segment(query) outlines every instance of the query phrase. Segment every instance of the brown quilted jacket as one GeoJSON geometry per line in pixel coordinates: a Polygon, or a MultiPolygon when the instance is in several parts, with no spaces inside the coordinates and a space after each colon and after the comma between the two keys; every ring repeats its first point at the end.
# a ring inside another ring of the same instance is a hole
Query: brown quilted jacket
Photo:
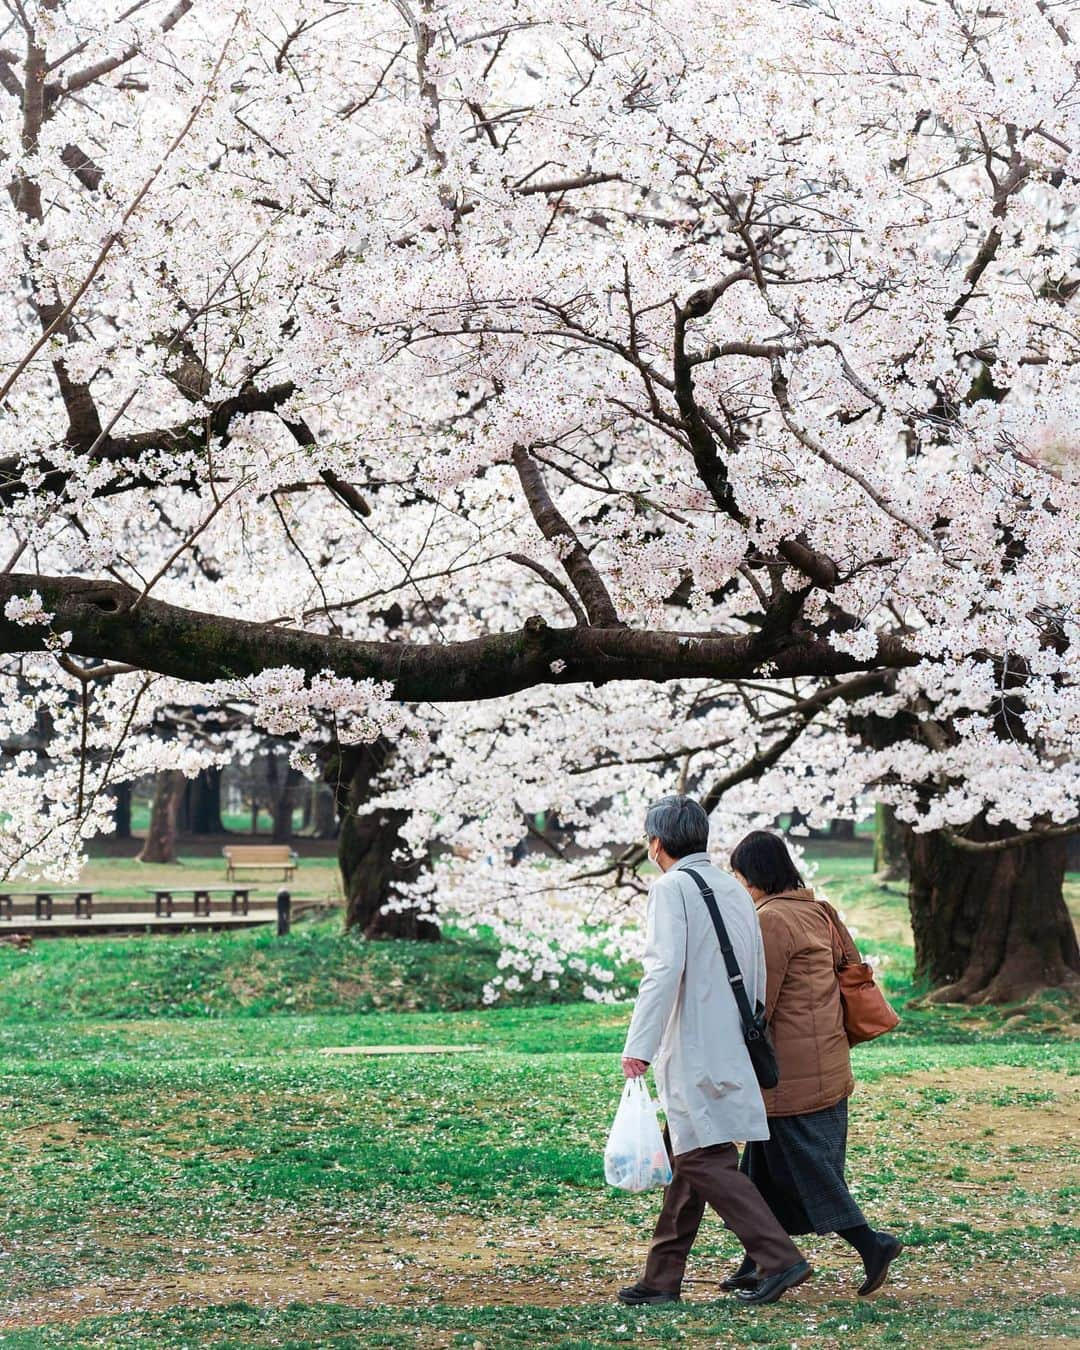
{"type": "Polygon", "coordinates": [[[844,949],[854,950],[853,942],[832,907],[815,899],[812,890],[802,889],[767,897],[756,902],[766,957],[766,1015],[774,1041],[779,1069],[778,1087],[763,1092],[768,1116],[800,1115],[823,1109],[851,1095],[854,1085],[836,970],[837,959],[844,949]],[[826,911],[831,914],[840,934],[839,942],[834,939],[826,911]]]}

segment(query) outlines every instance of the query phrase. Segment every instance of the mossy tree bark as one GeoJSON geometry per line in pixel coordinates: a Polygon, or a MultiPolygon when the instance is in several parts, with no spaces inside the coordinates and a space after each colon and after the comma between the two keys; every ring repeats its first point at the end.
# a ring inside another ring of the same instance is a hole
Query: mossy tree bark
{"type": "MultiPolygon", "coordinates": [[[[6,619],[2,610],[7,599],[37,591],[45,608],[54,614],[53,629],[72,632],[70,654],[132,664],[140,669],[200,682],[249,674],[288,664],[313,676],[327,670],[351,678],[389,681],[398,701],[474,701],[505,696],[531,687],[628,678],[651,681],[755,678],[767,661],[771,678],[838,675],[917,665],[923,657],[892,636],[881,635],[875,657],[861,660],[831,646],[826,638],[779,615],[776,624],[756,632],[696,634],[691,645],[681,631],[575,625],[556,629],[534,615],[517,630],[452,643],[351,640],[169,605],[118,581],[12,572],[0,575],[0,650],[12,654],[46,649],[47,629],[6,619]]],[[[780,589],[785,606],[792,594],[780,589]]]]}
{"type": "Polygon", "coordinates": [[[372,796],[373,783],[386,766],[394,751],[391,743],[383,737],[370,744],[342,747],[329,763],[328,778],[335,784],[339,817],[338,856],[346,898],[346,927],[359,927],[366,937],[423,940],[437,940],[441,934],[438,925],[414,907],[393,908],[405,899],[401,888],[420,879],[427,861],[411,857],[401,833],[410,813],[401,809],[372,811],[365,809],[372,796]]]}
{"type": "MultiPolygon", "coordinates": [[[[915,943],[916,975],[933,985],[932,1001],[978,1004],[1020,1001],[1044,989],[1080,985],[1080,957],[1075,930],[1063,897],[1066,839],[1050,838],[996,851],[971,851],[954,845],[940,832],[917,834],[907,828],[904,839],[910,867],[909,902],[915,943]]],[[[1019,833],[1013,825],[990,826],[980,820],[964,831],[972,839],[990,841],[1019,833]]]]}

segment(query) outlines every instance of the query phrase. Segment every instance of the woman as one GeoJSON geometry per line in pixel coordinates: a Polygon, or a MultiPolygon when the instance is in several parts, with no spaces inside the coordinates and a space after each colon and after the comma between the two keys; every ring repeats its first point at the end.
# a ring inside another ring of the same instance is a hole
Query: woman
{"type": "MultiPolygon", "coordinates": [[[[769,1121],[770,1139],[747,1144],[740,1164],[790,1235],[834,1232],[856,1249],[863,1261],[866,1277],[857,1293],[867,1295],[880,1288],[903,1245],[893,1234],[871,1229],[844,1179],[847,1126],[847,1099],[854,1087],[836,968],[845,951],[854,952],[854,944],[835,911],[806,888],[783,841],[773,834],[754,830],[737,845],[730,858],[731,869],[755,902],[763,936],[766,961],[766,1015],[774,1042],[779,1070],[778,1086],[763,1093],[769,1121]]],[[[730,1290],[755,1288],[758,1279],[753,1263],[747,1261],[720,1287],[730,1290]]]]}

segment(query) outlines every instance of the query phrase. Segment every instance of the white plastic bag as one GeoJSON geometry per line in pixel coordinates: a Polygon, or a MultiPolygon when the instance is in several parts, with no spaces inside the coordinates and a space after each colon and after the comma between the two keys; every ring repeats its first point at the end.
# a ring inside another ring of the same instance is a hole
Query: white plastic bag
{"type": "Polygon", "coordinates": [[[604,1156],[606,1181],[614,1187],[635,1193],[669,1185],[672,1178],[672,1171],[656,1115],[656,1109],[643,1076],[627,1080],[609,1136],[604,1156]]]}

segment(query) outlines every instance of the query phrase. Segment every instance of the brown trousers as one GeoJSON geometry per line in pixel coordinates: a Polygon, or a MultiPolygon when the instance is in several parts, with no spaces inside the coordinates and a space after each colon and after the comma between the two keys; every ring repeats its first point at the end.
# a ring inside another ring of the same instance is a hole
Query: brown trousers
{"type": "MultiPolygon", "coordinates": [[[[737,1149],[729,1142],[691,1151],[672,1157],[673,1179],[664,1192],[663,1204],[647,1260],[643,1282],[648,1288],[679,1292],[688,1258],[707,1204],[711,1205],[729,1229],[734,1232],[761,1274],[776,1274],[803,1259],[802,1254],[784,1231],[757,1189],[739,1169],[737,1149]]],[[[670,1139],[665,1128],[664,1139],[670,1156],[670,1139]]]]}

